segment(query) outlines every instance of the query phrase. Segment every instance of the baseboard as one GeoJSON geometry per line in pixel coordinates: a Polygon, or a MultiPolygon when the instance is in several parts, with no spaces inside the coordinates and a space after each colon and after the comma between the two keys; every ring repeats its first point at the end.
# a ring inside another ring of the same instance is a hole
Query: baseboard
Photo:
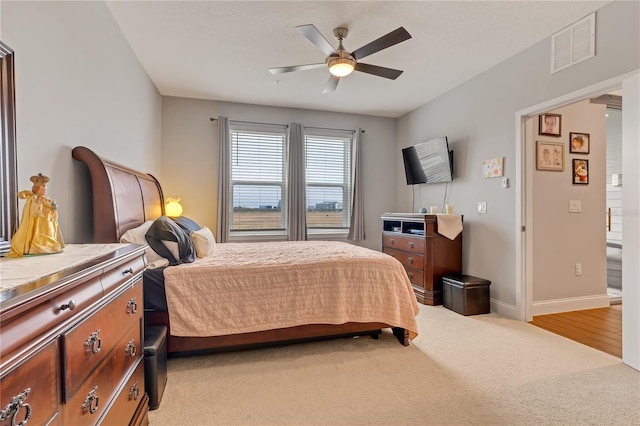
{"type": "Polygon", "coordinates": [[[609,307],[610,303],[608,295],[606,293],[602,295],[586,296],[581,297],[560,299],[533,302],[532,307],[532,315],[534,316],[590,309],[609,307]]]}
{"type": "Polygon", "coordinates": [[[513,319],[517,319],[516,310],[515,305],[507,304],[496,299],[490,298],[490,304],[491,312],[496,313],[509,318],[513,319]]]}

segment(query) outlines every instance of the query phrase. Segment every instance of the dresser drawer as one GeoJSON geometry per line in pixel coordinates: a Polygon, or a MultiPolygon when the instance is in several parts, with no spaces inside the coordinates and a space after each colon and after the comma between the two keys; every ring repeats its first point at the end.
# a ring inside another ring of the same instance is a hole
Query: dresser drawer
{"type": "Polygon", "coordinates": [[[424,288],[424,275],[423,271],[405,267],[406,272],[409,279],[412,285],[420,288],[424,288]]]}
{"type": "Polygon", "coordinates": [[[408,251],[414,253],[424,254],[425,247],[425,243],[424,238],[418,237],[411,237],[400,234],[395,235],[393,234],[383,234],[383,247],[394,248],[399,250],[408,251]]]}
{"type": "Polygon", "coordinates": [[[29,412],[30,416],[28,424],[42,425],[48,423],[57,416],[59,374],[58,367],[58,350],[57,341],[53,340],[20,365],[8,375],[0,378],[0,418],[6,418],[0,421],[1,426],[17,425],[21,423],[29,412]]]}
{"type": "MultiPolygon", "coordinates": [[[[108,356],[122,335],[135,323],[139,324],[142,317],[142,281],[138,280],[135,284],[104,307],[81,323],[73,329],[62,335],[63,390],[63,400],[67,400],[78,388],[85,378],[108,356]]],[[[139,343],[136,349],[140,349],[139,343]]]]}
{"type": "Polygon", "coordinates": [[[105,271],[102,277],[102,284],[105,294],[107,294],[116,288],[144,270],[145,264],[143,257],[136,257],[136,258],[115,266],[111,269],[105,270],[105,271]]]}
{"type": "Polygon", "coordinates": [[[64,409],[64,415],[63,420],[64,424],[75,425],[95,424],[105,411],[110,402],[114,397],[120,385],[134,366],[143,358],[143,348],[141,344],[141,321],[137,321],[115,345],[114,349],[100,366],[82,383],[74,394],[70,394],[64,409]],[[133,353],[131,347],[135,348],[133,353]]]}
{"type": "Polygon", "coordinates": [[[421,270],[423,270],[424,260],[424,256],[421,254],[402,251],[395,249],[384,247],[383,252],[388,254],[400,261],[405,267],[421,270]]]}
{"type": "Polygon", "coordinates": [[[105,426],[118,426],[128,424],[132,418],[141,400],[145,398],[144,362],[141,360],[134,372],[119,393],[109,411],[101,421],[101,424],[105,426]]]}
{"type": "Polygon", "coordinates": [[[44,332],[53,328],[72,317],[78,312],[90,306],[102,297],[102,290],[99,275],[95,274],[84,284],[71,289],[39,304],[21,314],[2,321],[2,337],[0,341],[0,350],[3,360],[16,349],[23,345],[28,344],[44,332]]]}

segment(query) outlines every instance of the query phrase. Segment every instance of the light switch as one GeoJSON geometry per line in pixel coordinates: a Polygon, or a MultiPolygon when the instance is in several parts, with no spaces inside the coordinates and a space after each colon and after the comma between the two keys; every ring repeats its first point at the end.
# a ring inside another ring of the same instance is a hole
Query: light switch
{"type": "Polygon", "coordinates": [[[482,214],[486,214],[486,202],[478,202],[477,205],[477,213],[482,214]]]}
{"type": "Polygon", "coordinates": [[[577,213],[581,212],[581,201],[577,200],[573,200],[569,201],[569,212],[573,213],[577,213]]]}

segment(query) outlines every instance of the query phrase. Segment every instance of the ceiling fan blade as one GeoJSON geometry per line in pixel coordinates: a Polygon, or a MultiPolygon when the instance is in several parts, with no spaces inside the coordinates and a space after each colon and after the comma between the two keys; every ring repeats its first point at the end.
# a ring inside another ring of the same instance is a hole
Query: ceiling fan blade
{"type": "Polygon", "coordinates": [[[327,82],[324,87],[323,94],[329,93],[335,91],[336,88],[341,77],[337,77],[331,74],[327,82]]]}
{"type": "Polygon", "coordinates": [[[291,72],[295,71],[299,71],[319,68],[328,66],[324,63],[319,63],[317,64],[311,64],[291,66],[283,67],[279,67],[269,68],[269,71],[273,74],[279,74],[291,72]]]}
{"type": "Polygon", "coordinates": [[[399,28],[369,43],[354,51],[352,54],[356,60],[363,58],[379,51],[404,41],[411,38],[411,35],[402,27],[399,28]]]}
{"type": "Polygon", "coordinates": [[[362,63],[356,63],[355,70],[382,77],[394,80],[404,72],[401,70],[393,69],[379,66],[362,63]]]}
{"type": "Polygon", "coordinates": [[[334,48],[324,37],[317,29],[313,24],[307,24],[295,27],[298,31],[310,41],[318,47],[327,56],[338,54],[334,48]]]}

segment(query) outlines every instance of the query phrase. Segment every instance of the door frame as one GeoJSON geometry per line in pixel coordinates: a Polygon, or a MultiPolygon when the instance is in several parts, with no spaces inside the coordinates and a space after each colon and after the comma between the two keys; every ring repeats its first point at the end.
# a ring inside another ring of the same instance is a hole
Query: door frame
{"type": "MultiPolygon", "coordinates": [[[[526,160],[533,153],[532,144],[527,144],[528,139],[526,123],[529,118],[543,112],[561,107],[587,98],[604,94],[612,90],[621,88],[625,80],[638,76],[639,69],[632,71],[521,110],[517,111],[515,115],[515,156],[516,170],[515,175],[519,180],[519,185],[516,185],[515,210],[516,214],[515,244],[516,252],[516,314],[518,319],[528,322],[532,320],[533,302],[533,280],[532,271],[533,257],[532,238],[527,238],[527,235],[533,235],[532,211],[533,167],[526,167],[526,160]]],[[[636,369],[640,369],[640,350],[630,350],[626,351],[632,359],[625,359],[625,344],[632,348],[640,348],[640,335],[637,331],[637,326],[630,325],[623,314],[623,361],[636,369]]],[[[626,311],[640,312],[640,298],[635,297],[625,298],[626,311]]],[[[640,94],[623,92],[624,102],[636,105],[640,102],[640,94]]],[[[627,247],[636,251],[640,242],[637,237],[634,239],[635,247],[627,247]]],[[[628,136],[623,131],[623,147],[628,136]]],[[[623,280],[625,275],[625,267],[623,261],[623,280]]],[[[636,285],[640,288],[639,280],[636,280],[636,285]]],[[[630,182],[632,192],[634,183],[630,182]]],[[[635,192],[640,189],[636,185],[635,192]]],[[[628,273],[634,273],[629,268],[628,273]]],[[[637,294],[640,290],[634,289],[637,294]]],[[[625,284],[630,281],[624,280],[625,284]]]]}

